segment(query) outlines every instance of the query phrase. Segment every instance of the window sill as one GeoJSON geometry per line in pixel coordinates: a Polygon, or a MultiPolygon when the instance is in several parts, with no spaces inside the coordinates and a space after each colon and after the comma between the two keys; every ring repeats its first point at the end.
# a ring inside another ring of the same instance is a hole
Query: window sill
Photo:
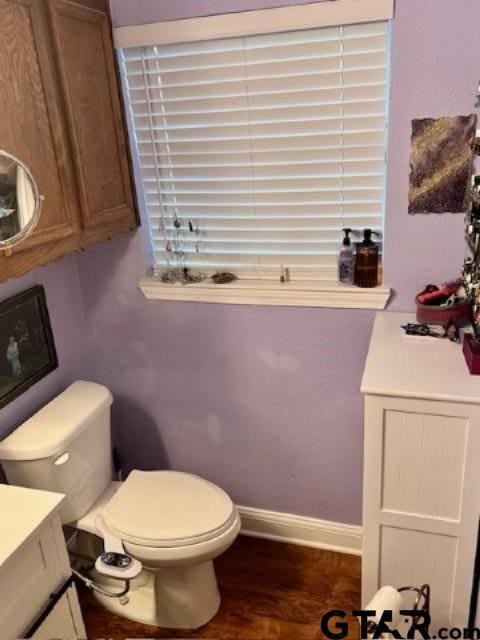
{"type": "Polygon", "coordinates": [[[219,285],[204,282],[190,285],[172,284],[165,284],[154,278],[143,278],[138,285],[147,299],[194,302],[283,306],[342,308],[371,309],[384,309],[389,299],[391,292],[390,288],[383,286],[367,289],[350,286],[332,285],[321,285],[311,282],[293,282],[283,283],[271,281],[239,280],[227,284],[219,285]]]}

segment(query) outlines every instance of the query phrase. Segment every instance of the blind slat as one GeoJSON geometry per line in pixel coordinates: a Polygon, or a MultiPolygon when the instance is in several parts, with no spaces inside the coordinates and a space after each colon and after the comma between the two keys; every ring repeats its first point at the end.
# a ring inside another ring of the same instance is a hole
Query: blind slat
{"type": "MultiPolygon", "coordinates": [[[[312,77],[316,78],[324,76],[338,76],[341,72],[339,67],[336,64],[334,68],[319,70],[314,68],[310,70],[303,69],[300,73],[294,69],[288,72],[280,70],[273,74],[261,73],[240,79],[236,77],[227,76],[215,77],[211,74],[211,78],[199,80],[195,80],[195,74],[192,74],[192,79],[175,82],[165,82],[157,73],[158,82],[154,84],[145,83],[145,78],[143,75],[138,78],[130,78],[131,90],[140,89],[169,91],[173,89],[186,88],[197,88],[207,87],[212,85],[217,88],[221,84],[241,83],[245,82],[249,83],[262,82],[274,82],[279,80],[284,81],[294,78],[297,83],[301,77],[305,80],[312,77]],[[133,84],[138,81],[138,85],[133,84]]],[[[379,71],[386,71],[385,65],[372,63],[349,68],[347,66],[345,72],[351,76],[356,73],[379,71]]]]}
{"type": "MultiPolygon", "coordinates": [[[[224,200],[222,201],[182,201],[184,202],[174,201],[163,203],[164,206],[169,206],[176,209],[206,208],[210,209],[218,207],[224,208],[230,205],[238,207],[252,209],[252,202],[235,202],[234,200],[228,201],[224,200]]],[[[359,199],[350,200],[346,199],[338,199],[338,193],[330,200],[302,200],[300,204],[317,207],[324,205],[335,205],[339,207],[343,205],[354,204],[361,205],[370,204],[381,205],[383,202],[383,198],[359,199]]],[[[292,200],[288,201],[285,200],[281,201],[255,201],[255,207],[264,207],[275,208],[294,207],[299,205],[298,200],[292,200]]],[[[147,199],[147,205],[155,204],[159,200],[154,198],[147,199]]]]}
{"type": "MultiPolygon", "coordinates": [[[[286,224],[276,220],[269,224],[265,221],[248,219],[235,221],[223,220],[219,223],[194,220],[194,232],[185,231],[186,239],[193,242],[197,241],[197,236],[208,241],[213,241],[224,238],[231,239],[242,234],[248,237],[253,233],[260,237],[270,238],[301,237],[322,237],[334,239],[338,243],[338,238],[342,228],[338,219],[332,219],[332,224],[321,224],[316,220],[302,220],[286,224]]],[[[155,224],[152,225],[152,237],[169,237],[177,231],[172,222],[163,226],[163,220],[158,220],[158,230],[155,224]]],[[[370,228],[381,229],[381,217],[372,217],[368,218],[370,228]]],[[[346,216],[342,221],[349,220],[346,216]]]]}
{"type": "Polygon", "coordinates": [[[250,120],[246,117],[236,121],[219,119],[219,122],[212,122],[207,119],[192,121],[185,124],[174,119],[170,124],[161,125],[161,121],[167,121],[167,116],[143,116],[135,118],[136,122],[142,121],[136,128],[136,132],[165,132],[176,131],[186,131],[206,128],[210,130],[226,127],[258,127],[263,125],[278,126],[293,124],[298,124],[326,122],[334,122],[341,121],[346,122],[357,119],[366,118],[379,118],[384,119],[384,111],[363,111],[360,106],[357,113],[354,109],[345,109],[343,114],[334,109],[332,113],[325,115],[313,115],[309,112],[314,110],[309,108],[303,110],[303,116],[293,117],[287,117],[277,113],[272,117],[268,118],[264,117],[250,120]],[[147,126],[146,120],[153,121],[153,125],[147,126]]]}
{"type": "MultiPolygon", "coordinates": [[[[370,226],[378,224],[382,217],[382,211],[372,212],[364,211],[357,213],[344,212],[340,218],[338,211],[323,214],[303,212],[297,212],[281,216],[277,214],[265,215],[256,214],[255,218],[248,214],[242,216],[237,213],[229,216],[227,212],[223,212],[217,217],[210,213],[187,216],[183,221],[184,227],[188,225],[188,220],[202,229],[235,228],[252,227],[259,228],[263,227],[274,228],[306,228],[318,226],[325,228],[325,226],[333,227],[339,230],[344,226],[342,221],[357,220],[355,224],[347,225],[352,227],[358,225],[358,219],[368,221],[370,226]]],[[[161,214],[152,212],[150,216],[152,230],[165,221],[165,225],[173,224],[174,216],[165,213],[161,214]]]]}
{"type": "MultiPolygon", "coordinates": [[[[289,245],[283,248],[288,251],[288,247],[294,248],[309,247],[313,245],[320,245],[338,250],[338,234],[341,229],[333,228],[321,228],[317,230],[313,228],[294,230],[290,228],[281,231],[277,229],[232,229],[216,231],[209,230],[207,234],[202,226],[199,234],[194,233],[186,234],[183,240],[185,247],[191,247],[202,246],[215,248],[224,245],[236,247],[237,243],[241,248],[245,245],[270,245],[274,246],[289,245]]],[[[166,238],[172,237],[171,233],[175,231],[174,227],[170,227],[166,233],[158,231],[152,234],[154,241],[162,241],[166,238]]],[[[378,227],[373,229],[378,230],[378,227]]]]}
{"type": "Polygon", "coordinates": [[[385,88],[386,82],[383,75],[378,78],[371,77],[368,81],[354,82],[339,81],[321,86],[307,86],[289,87],[281,86],[276,89],[263,90],[259,88],[254,91],[251,86],[247,94],[243,84],[241,91],[237,92],[228,92],[220,94],[213,93],[205,95],[174,95],[168,96],[157,88],[147,91],[147,87],[130,88],[130,105],[135,108],[147,105],[166,105],[174,103],[184,104],[192,101],[199,106],[209,102],[216,103],[231,100],[236,102],[240,99],[249,98],[250,105],[262,99],[267,99],[278,102],[289,96],[305,95],[313,92],[318,93],[336,91],[343,91],[372,88],[385,88]]]}
{"type": "Polygon", "coordinates": [[[319,185],[326,181],[339,179],[356,184],[354,179],[374,178],[376,177],[383,180],[382,161],[366,161],[361,164],[350,163],[350,169],[342,173],[341,168],[341,163],[333,163],[306,165],[296,165],[244,167],[205,167],[196,173],[191,169],[178,168],[174,169],[167,167],[160,169],[144,168],[142,172],[142,179],[145,187],[158,189],[169,184],[177,185],[220,183],[234,182],[240,186],[244,183],[251,183],[253,179],[259,183],[274,182],[280,179],[295,181],[310,180],[317,180],[319,185]]]}
{"type": "Polygon", "coordinates": [[[150,103],[150,111],[137,109],[134,117],[141,127],[141,120],[147,118],[167,118],[171,120],[176,118],[181,123],[184,118],[190,118],[195,117],[196,122],[203,118],[215,116],[215,122],[221,117],[231,117],[235,114],[241,115],[251,113],[273,112],[286,111],[293,109],[317,109],[325,111],[331,107],[339,107],[356,109],[367,108],[367,105],[378,103],[384,105],[383,98],[370,88],[368,92],[358,92],[350,98],[341,99],[339,90],[330,91],[330,95],[322,99],[315,95],[308,101],[308,95],[303,94],[283,101],[276,99],[274,103],[252,101],[250,104],[245,103],[224,106],[217,103],[210,108],[206,106],[201,109],[198,105],[195,110],[189,109],[179,109],[165,108],[164,104],[156,105],[154,101],[150,103]]]}
{"type": "Polygon", "coordinates": [[[215,148],[199,148],[197,144],[190,147],[186,145],[176,150],[169,143],[169,154],[165,144],[137,142],[138,157],[146,163],[150,162],[157,164],[167,162],[199,162],[203,163],[225,161],[231,161],[239,158],[243,155],[248,154],[253,166],[258,162],[266,162],[275,157],[273,164],[281,161],[277,158],[283,158],[301,162],[313,157],[324,159],[341,158],[339,159],[363,158],[366,150],[373,155],[382,157],[384,153],[384,146],[375,139],[380,139],[381,133],[374,135],[363,136],[364,140],[358,140],[362,135],[352,136],[351,140],[343,138],[343,145],[340,136],[332,136],[326,139],[302,139],[301,143],[293,144],[282,141],[268,140],[261,144],[252,145],[248,148],[244,145],[236,145],[233,149],[215,148]],[[370,139],[370,143],[365,140],[370,139]]]}
{"type": "MultiPolygon", "coordinates": [[[[220,262],[220,264],[230,263],[249,265],[254,264],[256,258],[261,260],[264,265],[273,266],[279,265],[279,258],[287,260],[286,264],[299,267],[311,267],[315,268],[323,265],[327,266],[331,265],[331,258],[336,256],[338,248],[323,251],[297,252],[291,250],[276,252],[269,252],[265,251],[259,254],[257,247],[253,247],[249,250],[237,248],[230,251],[225,250],[209,252],[208,249],[202,248],[201,255],[197,254],[194,248],[187,248],[183,249],[185,254],[191,254],[198,261],[212,258],[214,263],[220,262]]],[[[168,257],[168,252],[156,250],[155,254],[168,257]]]]}
{"type": "MultiPolygon", "coordinates": [[[[310,48],[296,54],[291,51],[283,52],[275,57],[256,59],[247,59],[249,68],[255,70],[261,65],[277,65],[282,63],[286,65],[302,62],[316,63],[330,61],[337,67],[342,59],[347,60],[367,55],[378,54],[379,59],[383,59],[384,47],[367,46],[372,42],[367,39],[365,48],[341,51],[341,42],[336,43],[332,49],[324,52],[318,52],[318,47],[314,50],[310,48]]],[[[238,69],[242,71],[246,62],[241,54],[228,61],[223,56],[217,63],[207,62],[203,64],[194,64],[182,66],[162,67],[158,69],[158,63],[147,65],[141,61],[136,65],[128,65],[129,82],[138,76],[157,76],[160,72],[164,78],[165,74],[182,74],[210,71],[238,69]]]]}
{"type": "Polygon", "coordinates": [[[250,177],[254,174],[256,179],[260,179],[265,176],[272,179],[281,175],[312,177],[321,177],[366,175],[363,173],[356,174],[355,169],[363,169],[367,172],[381,173],[381,164],[380,159],[370,158],[348,160],[345,174],[340,171],[341,163],[336,163],[334,159],[316,160],[304,162],[299,161],[271,163],[262,162],[242,163],[174,164],[160,164],[156,166],[152,164],[143,164],[142,175],[145,180],[160,180],[156,174],[165,175],[165,179],[170,175],[170,171],[174,170],[180,182],[185,178],[193,180],[200,179],[207,179],[212,176],[218,179],[241,179],[243,175],[250,177]],[[192,169],[199,170],[193,174],[192,169]],[[222,169],[220,177],[218,169],[222,169]],[[324,168],[324,172],[319,171],[324,168]]]}
{"type": "MultiPolygon", "coordinates": [[[[347,130],[335,129],[330,129],[322,131],[315,130],[307,126],[304,131],[290,132],[288,128],[276,134],[272,132],[261,132],[249,135],[247,125],[245,128],[245,133],[236,135],[232,134],[214,137],[207,135],[187,135],[183,137],[154,138],[154,142],[171,145],[177,143],[179,144],[205,142],[206,143],[224,143],[246,141],[248,142],[270,140],[274,135],[276,140],[280,139],[304,138],[338,135],[349,136],[359,134],[374,134],[381,133],[384,129],[384,125],[379,124],[376,128],[360,128],[347,130]]],[[[148,132],[139,132],[139,142],[145,142],[148,136],[152,136],[155,132],[153,130],[148,132]]]]}

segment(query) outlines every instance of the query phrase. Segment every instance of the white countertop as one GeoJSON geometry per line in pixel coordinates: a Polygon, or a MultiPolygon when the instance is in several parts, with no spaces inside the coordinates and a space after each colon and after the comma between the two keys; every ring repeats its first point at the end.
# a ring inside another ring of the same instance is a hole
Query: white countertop
{"type": "Polygon", "coordinates": [[[480,376],[470,376],[462,351],[462,344],[453,343],[446,339],[438,339],[406,336],[400,326],[409,322],[416,322],[414,314],[382,312],[377,314],[375,321],[361,387],[362,393],[370,395],[396,396],[448,401],[472,404],[480,404],[480,376]]]}
{"type": "Polygon", "coordinates": [[[65,497],[60,494],[0,484],[0,568],[8,559],[38,528],[53,511],[57,509],[65,497]]]}

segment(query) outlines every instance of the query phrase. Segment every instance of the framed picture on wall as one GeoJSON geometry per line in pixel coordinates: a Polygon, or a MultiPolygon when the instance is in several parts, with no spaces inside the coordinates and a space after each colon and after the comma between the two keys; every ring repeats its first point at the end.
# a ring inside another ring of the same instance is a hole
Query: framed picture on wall
{"type": "Polygon", "coordinates": [[[44,288],[40,286],[35,286],[21,293],[0,302],[0,409],[12,401],[53,370],[59,366],[47,306],[44,288]]]}

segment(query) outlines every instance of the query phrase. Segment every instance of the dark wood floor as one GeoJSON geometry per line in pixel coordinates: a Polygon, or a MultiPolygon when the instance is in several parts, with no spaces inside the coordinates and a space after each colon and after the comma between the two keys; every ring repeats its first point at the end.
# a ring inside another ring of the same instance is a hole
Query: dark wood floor
{"type": "MultiPolygon", "coordinates": [[[[224,640],[316,640],[324,637],[319,626],[322,615],[332,609],[351,610],[360,606],[360,558],[320,550],[244,537],[240,536],[232,547],[216,561],[217,574],[222,600],[221,610],[212,621],[200,630],[184,632],[160,629],[135,623],[113,615],[101,607],[87,591],[81,590],[80,597],[89,640],[100,639],[124,640],[128,638],[206,638],[224,640]]],[[[359,639],[358,628],[355,621],[351,621],[349,640],[359,639]]]]}

